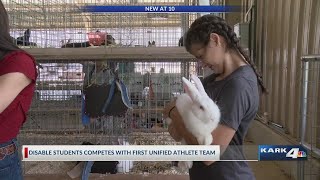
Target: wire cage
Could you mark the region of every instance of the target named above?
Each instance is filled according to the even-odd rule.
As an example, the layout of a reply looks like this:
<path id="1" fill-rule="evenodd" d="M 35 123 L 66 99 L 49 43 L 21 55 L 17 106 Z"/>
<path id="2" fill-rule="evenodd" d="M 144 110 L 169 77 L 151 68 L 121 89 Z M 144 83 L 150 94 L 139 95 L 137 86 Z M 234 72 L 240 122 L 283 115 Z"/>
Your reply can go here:
<path id="1" fill-rule="evenodd" d="M 54 144 L 80 144 L 84 142 L 89 142 L 93 144 L 118 145 L 126 144 L 147 145 L 159 145 L 176 144 L 167 131 L 167 127 L 162 115 L 162 110 L 165 104 L 178 94 L 183 92 L 181 80 L 183 76 L 188 77 L 188 74 L 198 74 L 196 64 L 192 59 L 168 62 L 156 61 L 158 62 L 139 61 L 133 68 L 132 62 L 116 60 L 116 61 L 80 61 L 67 60 L 67 64 L 60 60 L 54 60 L 50 63 L 46 63 L 40 73 L 37 83 L 37 87 L 30 111 L 29 110 L 28 119 L 19 136 L 19 144 L 47 145 Z M 109 116 L 105 116 L 98 118 L 90 118 L 91 123 L 85 124 L 83 118 L 83 89 L 89 83 L 89 79 L 98 84 L 111 82 L 113 78 L 108 72 L 107 67 L 115 63 L 118 65 L 119 78 L 126 85 L 130 99 L 133 108 L 128 110 L 124 115 L 119 117 Z M 177 173 L 170 162 L 123 162 L 124 168 L 118 172 L 133 173 L 151 173 L 155 174 L 162 173 Z M 74 164 L 65 162 L 25 162 L 24 165 L 25 174 L 60 174 L 70 170 Z M 88 78 L 93 66 L 95 69 Z"/>
<path id="2" fill-rule="evenodd" d="M 197 1 L 185 0 L 161 0 L 157 1 L 143 0 L 65 0 L 3 0 L 9 14 L 11 27 L 11 34 L 19 46 L 26 46 L 29 48 L 57 48 L 104 47 L 114 46 L 119 47 L 146 47 L 150 46 L 163 47 L 167 47 L 178 46 L 179 40 L 189 26 L 192 21 L 200 15 L 199 13 L 136 13 L 95 13 L 81 12 L 80 8 L 86 5 L 118 5 L 122 6 L 131 5 L 164 5 L 168 6 L 183 5 L 198 5 Z M 92 41 L 93 36 L 98 35 L 103 35 L 97 39 L 100 39 L 98 44 Z M 210 4 L 217 4 L 222 2 L 210 0 Z"/>
<path id="3" fill-rule="evenodd" d="M 84 55 L 88 59 L 100 59 L 101 57 L 108 58 L 108 53 L 103 50 L 97 53 L 92 48 L 106 49 L 122 48 L 122 52 L 125 52 L 127 56 L 140 50 L 134 48 L 144 47 L 148 48 L 157 47 L 169 47 L 183 46 L 182 37 L 190 25 L 195 19 L 204 14 L 198 13 L 86 13 L 79 11 L 80 8 L 87 5 L 153 5 L 164 5 L 168 6 L 181 5 L 224 5 L 224 0 L 211 0 L 205 1 L 183 0 L 160 0 L 156 1 L 146 0 L 65 0 L 2 0 L 8 12 L 10 23 L 10 33 L 14 42 L 21 48 L 31 49 L 38 49 L 38 51 L 33 51 L 34 54 L 49 54 L 55 57 L 64 53 L 75 59 L 84 59 Z M 150 54 L 157 52 L 157 49 L 151 50 L 141 49 Z M 224 16 L 224 13 L 214 13 L 219 16 Z M 59 51 L 51 51 L 52 48 L 59 49 Z M 69 48 L 83 49 L 78 51 Z M 164 57 L 159 52 L 159 57 Z M 69 51 L 61 51 L 66 48 Z"/>
<path id="4" fill-rule="evenodd" d="M 300 136 L 300 141 L 301 145 L 305 147 L 308 151 L 308 161 L 298 163 L 298 180 L 311 179 L 320 179 L 320 169 L 319 165 L 320 153 L 320 122 L 319 118 L 320 112 L 319 108 L 320 98 L 319 90 L 320 86 L 320 55 L 306 55 L 301 58 L 302 62 L 301 100 L 300 113 L 301 113 Z"/>

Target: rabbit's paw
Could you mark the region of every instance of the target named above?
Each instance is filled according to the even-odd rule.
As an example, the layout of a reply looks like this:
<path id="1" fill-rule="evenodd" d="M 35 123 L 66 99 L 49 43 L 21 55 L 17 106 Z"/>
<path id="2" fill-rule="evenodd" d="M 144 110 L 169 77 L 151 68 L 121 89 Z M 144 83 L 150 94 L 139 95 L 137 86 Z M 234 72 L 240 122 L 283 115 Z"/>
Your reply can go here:
<path id="1" fill-rule="evenodd" d="M 211 134 L 207 136 L 204 138 L 204 145 L 208 145 L 212 144 L 213 138 Z"/>
<path id="2" fill-rule="evenodd" d="M 200 145 L 206 145 L 204 144 L 205 142 L 205 138 L 202 136 L 198 137 L 197 136 L 197 140 L 199 144 Z"/>
<path id="3" fill-rule="evenodd" d="M 198 140 L 199 145 L 208 145 L 212 144 L 212 140 L 213 140 L 211 133 L 210 135 L 206 136 L 197 137 L 197 142 Z"/>

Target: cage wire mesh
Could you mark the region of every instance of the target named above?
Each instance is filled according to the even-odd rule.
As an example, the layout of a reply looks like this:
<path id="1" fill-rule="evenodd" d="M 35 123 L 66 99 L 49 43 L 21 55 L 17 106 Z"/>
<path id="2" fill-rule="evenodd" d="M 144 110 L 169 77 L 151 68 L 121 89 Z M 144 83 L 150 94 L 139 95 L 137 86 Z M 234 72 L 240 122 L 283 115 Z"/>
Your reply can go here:
<path id="1" fill-rule="evenodd" d="M 155 145 L 175 143 L 168 133 L 162 115 L 164 104 L 170 101 L 172 97 L 182 92 L 181 76 L 187 76 L 191 73 L 198 73 L 201 77 L 201 68 L 191 59 L 182 59 L 172 62 L 163 55 L 158 61 L 133 60 L 127 59 L 114 61 L 109 59 L 105 62 L 100 60 L 80 60 L 73 58 L 61 60 L 52 58 L 48 61 L 36 60 L 43 66 L 37 81 L 37 85 L 31 108 L 28 114 L 27 120 L 18 138 L 21 145 L 26 144 L 32 145 L 59 144 L 80 144 L 86 141 L 95 144 L 146 144 Z M 79 11 L 80 6 L 88 5 L 197 5 L 198 1 L 188 0 L 119 0 L 115 1 L 111 0 L 2 0 L 8 12 L 10 20 L 10 33 L 17 45 L 24 48 L 52 48 L 81 48 L 94 47 L 98 48 L 137 47 L 171 47 L 178 46 L 180 39 L 189 26 L 201 14 L 193 13 L 169 13 L 165 14 L 139 13 L 83 13 Z M 107 117 L 92 119 L 91 125 L 84 125 L 82 121 L 83 96 L 83 88 L 88 82 L 88 75 L 92 67 L 107 67 L 112 63 L 117 63 L 119 68 L 119 76 L 128 89 L 133 109 L 128 111 L 123 117 Z M 119 173 L 131 173 L 174 174 L 179 173 L 172 169 L 172 162 L 133 162 L 122 162 Z M 24 174 L 64 174 L 75 166 L 74 162 L 23 162 Z M 95 70 L 89 78 L 94 78 L 96 83 L 110 82 L 113 78 L 104 72 Z M 92 33 L 99 36 L 101 41 L 97 43 L 90 40 Z M 225 1 L 210 1 L 210 4 L 220 4 Z M 222 16 L 221 12 L 217 15 Z"/>
<path id="2" fill-rule="evenodd" d="M 20 144 L 48 145 L 53 144 L 80 144 L 83 142 L 90 142 L 94 144 L 119 145 L 127 143 L 133 145 L 161 145 L 176 144 L 167 132 L 166 125 L 162 116 L 162 110 L 165 104 L 178 94 L 183 91 L 181 80 L 182 76 L 186 76 L 197 73 L 197 69 L 196 63 L 192 61 L 166 62 L 145 62 L 141 61 L 136 63 L 124 61 L 110 61 L 106 62 L 98 61 L 87 61 L 79 62 L 68 60 L 68 63 L 57 61 L 53 63 L 48 63 L 44 65 L 37 82 L 37 87 L 31 109 L 28 115 L 28 120 L 24 126 L 19 136 Z M 114 78 L 106 71 L 102 71 L 112 63 L 117 63 L 119 68 L 119 76 L 126 86 L 128 90 L 133 109 L 128 111 L 123 117 L 117 117 L 107 116 L 96 119 L 92 118 L 92 123 L 88 125 L 84 125 L 82 121 L 82 93 L 84 85 L 88 84 L 90 79 L 98 84 L 111 82 Z M 126 170 L 120 170 L 120 172 L 133 173 L 149 173 L 160 174 L 158 173 L 175 174 L 179 173 L 172 166 L 172 162 L 134 162 L 130 168 L 130 162 L 124 162 Z M 50 173 L 57 174 L 64 173 L 72 167 L 73 163 L 61 162 L 24 162 L 26 174 Z M 91 77 L 87 77 L 93 66 L 95 67 Z"/>
<path id="3" fill-rule="evenodd" d="M 11 0 L 5 2 L 8 9 L 11 23 L 11 33 L 14 38 L 23 37 L 26 30 L 30 28 L 30 42 L 34 43 L 39 47 L 61 47 L 68 42 L 71 43 L 77 43 L 74 47 L 88 47 L 88 33 L 99 31 L 112 35 L 107 37 L 111 42 L 103 46 L 109 45 L 118 46 L 128 46 L 132 47 L 139 46 L 177 46 L 179 38 L 181 37 L 181 14 L 174 13 L 168 14 L 121 13 L 83 13 L 79 10 L 81 6 L 86 5 L 153 5 L 157 4 L 178 5 L 185 2 L 181 1 L 159 1 L 156 3 L 151 1 L 117 0 L 119 1 L 105 0 L 71 0 L 67 1 L 57 0 Z M 148 42 L 156 41 L 154 44 Z"/>
<path id="4" fill-rule="evenodd" d="M 315 179 L 320 179 L 320 169 L 319 165 L 320 153 L 320 111 L 319 107 L 320 103 L 320 96 L 319 92 L 320 86 L 320 55 L 315 56 L 313 55 L 302 57 L 302 79 L 301 114 L 301 121 L 300 130 L 301 134 L 300 136 L 301 140 L 301 144 L 308 149 L 308 161 L 304 162 L 299 162 L 298 167 L 299 176 L 299 180 L 308 179 L 312 180 Z"/>
<path id="5" fill-rule="evenodd" d="M 164 5 L 168 6 L 181 5 L 198 5 L 197 1 L 191 0 L 158 0 L 156 1 L 148 0 L 51 0 L 3 0 L 8 12 L 10 19 L 12 37 L 18 40 L 17 44 L 21 46 L 44 48 L 50 47 L 59 48 L 71 43 L 70 47 L 80 47 L 99 46 L 103 47 L 110 46 L 126 47 L 155 46 L 159 47 L 178 46 L 178 41 L 192 21 L 201 14 L 195 13 L 100 13 L 88 13 L 80 12 L 80 7 L 87 5 Z M 98 31 L 108 36 L 104 37 L 107 41 L 102 44 L 89 43 L 90 33 L 94 33 Z M 218 0 L 219 1 L 207 0 L 212 4 L 223 4 L 224 1 Z M 222 12 L 216 14 L 222 16 Z M 21 42 L 22 39 L 27 42 Z"/>

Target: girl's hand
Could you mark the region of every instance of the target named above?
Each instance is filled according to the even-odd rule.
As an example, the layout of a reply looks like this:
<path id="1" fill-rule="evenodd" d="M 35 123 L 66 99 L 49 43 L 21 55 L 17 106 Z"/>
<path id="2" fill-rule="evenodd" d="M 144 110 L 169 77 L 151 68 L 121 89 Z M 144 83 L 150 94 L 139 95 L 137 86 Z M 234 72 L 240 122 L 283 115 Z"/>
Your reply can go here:
<path id="1" fill-rule="evenodd" d="M 175 106 L 176 102 L 176 99 L 174 99 L 174 100 L 167 104 L 164 109 L 163 112 L 164 118 L 170 117 L 168 118 L 172 119 L 172 123 L 169 125 L 168 130 L 170 134 L 175 141 L 181 141 L 183 137 L 184 140 L 185 138 L 186 143 L 190 145 L 198 145 L 198 143 L 195 137 L 186 129 L 181 116 Z"/>

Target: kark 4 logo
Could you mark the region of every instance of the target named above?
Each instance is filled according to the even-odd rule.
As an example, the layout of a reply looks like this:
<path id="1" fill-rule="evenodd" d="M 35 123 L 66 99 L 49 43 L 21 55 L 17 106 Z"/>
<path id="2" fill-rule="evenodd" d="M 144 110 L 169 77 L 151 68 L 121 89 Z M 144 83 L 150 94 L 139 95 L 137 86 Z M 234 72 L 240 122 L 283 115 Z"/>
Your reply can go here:
<path id="1" fill-rule="evenodd" d="M 300 149 L 298 148 L 292 148 L 288 153 L 287 151 L 286 157 L 291 158 L 300 158 L 307 157 L 306 152 L 304 151 L 300 151 Z"/>
<path id="2" fill-rule="evenodd" d="M 298 145 L 259 145 L 259 152 L 258 156 L 259 160 L 263 161 L 264 160 L 306 160 L 307 158 L 307 153 L 306 149 L 302 146 Z"/>

